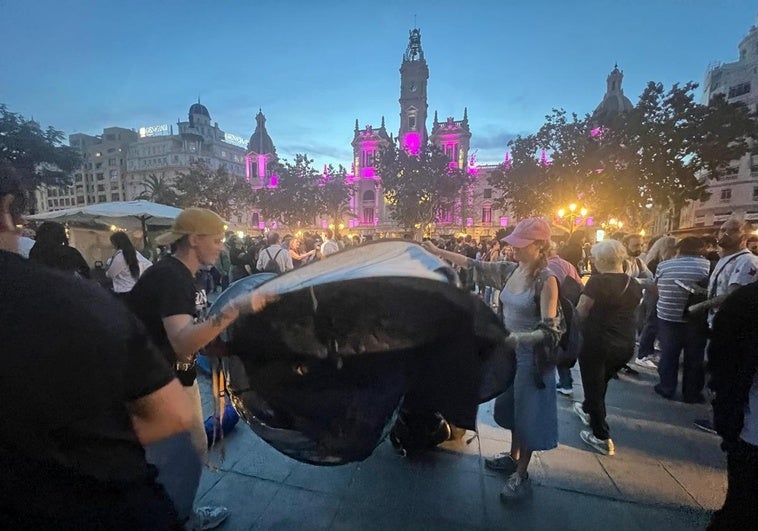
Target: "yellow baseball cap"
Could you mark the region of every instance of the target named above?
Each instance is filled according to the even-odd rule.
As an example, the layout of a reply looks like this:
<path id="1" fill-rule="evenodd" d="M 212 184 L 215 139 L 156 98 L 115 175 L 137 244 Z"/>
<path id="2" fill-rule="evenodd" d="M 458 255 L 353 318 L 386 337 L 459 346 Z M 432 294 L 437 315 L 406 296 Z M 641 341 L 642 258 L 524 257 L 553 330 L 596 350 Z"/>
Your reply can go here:
<path id="1" fill-rule="evenodd" d="M 219 235 L 224 233 L 225 229 L 225 222 L 219 215 L 208 209 L 191 207 L 184 210 L 178 215 L 169 231 L 155 238 L 155 242 L 159 245 L 169 245 L 184 236 L 192 234 L 205 235 Z"/>

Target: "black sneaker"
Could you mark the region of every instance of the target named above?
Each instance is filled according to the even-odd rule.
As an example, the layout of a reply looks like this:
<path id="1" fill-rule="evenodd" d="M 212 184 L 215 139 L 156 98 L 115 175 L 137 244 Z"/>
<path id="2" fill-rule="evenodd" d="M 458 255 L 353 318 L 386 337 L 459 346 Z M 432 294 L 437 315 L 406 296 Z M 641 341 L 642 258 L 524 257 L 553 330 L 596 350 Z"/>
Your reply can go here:
<path id="1" fill-rule="evenodd" d="M 717 433 L 713 426 L 713 422 L 709 419 L 698 419 L 694 421 L 694 426 L 703 431 L 716 435 Z"/>

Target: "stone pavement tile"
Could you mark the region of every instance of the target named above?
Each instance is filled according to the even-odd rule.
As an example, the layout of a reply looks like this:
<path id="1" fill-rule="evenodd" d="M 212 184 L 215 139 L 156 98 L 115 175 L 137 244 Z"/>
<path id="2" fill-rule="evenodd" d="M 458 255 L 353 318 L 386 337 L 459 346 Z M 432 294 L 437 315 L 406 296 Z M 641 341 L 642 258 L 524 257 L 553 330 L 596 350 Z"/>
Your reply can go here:
<path id="1" fill-rule="evenodd" d="M 333 496 L 323 493 L 292 487 L 282 486 L 266 509 L 260 516 L 251 529 L 270 530 L 322 530 L 329 529 L 336 515 L 339 505 L 339 500 Z"/>
<path id="2" fill-rule="evenodd" d="M 634 460 L 603 457 L 599 458 L 603 466 L 621 492 L 622 497 L 630 502 L 693 507 L 700 508 L 694 499 L 671 475 L 660 463 L 644 463 Z"/>
<path id="3" fill-rule="evenodd" d="M 515 503 L 503 504 L 498 497 L 503 484 L 491 478 L 486 478 L 485 488 L 487 501 L 488 529 L 503 529 L 523 531 L 540 530 L 583 531 L 609 529 L 616 531 L 649 531 L 653 530 L 680 531 L 704 528 L 703 522 L 707 522 L 707 514 L 701 511 L 689 511 L 640 505 L 537 485 L 533 486 L 531 498 Z"/>
<path id="4" fill-rule="evenodd" d="M 244 435 L 239 447 L 235 452 L 238 458 L 230 453 L 228 460 L 224 467 L 237 473 L 278 482 L 283 482 L 288 476 L 297 462 L 274 449 L 252 432 Z M 250 431 L 248 427 L 243 424 L 238 426 L 238 430 Z"/>
<path id="5" fill-rule="evenodd" d="M 555 487 L 567 490 L 607 497 L 619 497 L 620 493 L 599 461 L 597 454 L 567 446 L 560 445 L 557 449 L 538 453 L 533 457 L 533 461 L 530 465 L 530 473 L 533 480 L 544 486 Z"/>
<path id="6" fill-rule="evenodd" d="M 450 522 L 456 522 L 463 526 L 481 528 L 486 525 L 486 518 L 484 494 L 484 486 L 485 476 L 479 473 L 457 471 L 453 473 L 443 468 L 424 471 L 416 476 L 412 496 L 412 511 L 414 516 L 424 520 L 440 519 Z"/>
<path id="7" fill-rule="evenodd" d="M 196 496 L 197 500 L 201 498 L 223 478 L 226 472 L 220 471 L 213 472 L 207 468 L 203 468 Z"/>
<path id="8" fill-rule="evenodd" d="M 695 500 L 702 507 L 709 510 L 721 509 L 726 495 L 727 483 L 726 475 L 722 469 L 715 469 L 692 462 L 674 461 L 662 461 L 661 463 L 665 468 L 676 480 Z"/>
<path id="9" fill-rule="evenodd" d="M 317 466 L 296 462 L 291 469 L 290 473 L 283 482 L 287 485 L 333 495 L 339 497 L 345 490 L 349 488 L 358 465 L 354 463 L 336 466 Z"/>
<path id="10" fill-rule="evenodd" d="M 417 472 L 411 461 L 394 453 L 389 444 L 383 444 L 375 451 L 374 455 L 364 461 L 357 464 L 349 487 L 343 494 L 341 498 L 344 506 L 369 503 L 373 506 L 390 509 L 410 509 L 410 499 L 415 484 L 414 480 Z"/>
<path id="11" fill-rule="evenodd" d="M 274 482 L 228 472 L 208 491 L 196 501 L 196 505 L 223 505 L 231 510 L 231 515 L 221 528 L 225 531 L 249 530 L 267 509 L 282 486 Z"/>
<path id="12" fill-rule="evenodd" d="M 414 510 L 407 507 L 395 507 L 377 506 L 370 503 L 357 503 L 343 504 L 338 511 L 330 530 L 335 531 L 382 531 L 391 530 L 414 531 L 459 531 L 472 529 L 483 529 L 450 517 L 450 513 L 418 515 Z"/>

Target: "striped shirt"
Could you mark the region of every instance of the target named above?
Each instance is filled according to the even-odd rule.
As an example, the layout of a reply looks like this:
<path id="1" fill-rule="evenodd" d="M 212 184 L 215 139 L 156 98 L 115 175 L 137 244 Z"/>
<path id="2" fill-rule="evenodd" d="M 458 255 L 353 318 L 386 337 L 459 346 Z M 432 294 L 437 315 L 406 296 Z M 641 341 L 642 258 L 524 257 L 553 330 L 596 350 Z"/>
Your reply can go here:
<path id="1" fill-rule="evenodd" d="M 705 258 L 698 256 L 683 256 L 661 262 L 657 267 L 656 276 L 656 282 L 659 292 L 659 296 L 657 304 L 657 313 L 659 318 L 671 322 L 688 322 L 684 314 L 688 302 L 689 292 L 676 284 L 677 279 L 689 287 L 708 279 L 710 268 L 710 262 Z"/>

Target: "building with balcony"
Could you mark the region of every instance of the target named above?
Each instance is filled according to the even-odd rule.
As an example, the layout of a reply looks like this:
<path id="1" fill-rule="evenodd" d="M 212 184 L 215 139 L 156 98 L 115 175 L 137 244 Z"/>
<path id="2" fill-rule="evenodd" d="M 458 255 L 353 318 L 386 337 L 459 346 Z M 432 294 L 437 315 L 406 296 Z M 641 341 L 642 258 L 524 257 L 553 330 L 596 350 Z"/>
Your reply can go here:
<path id="1" fill-rule="evenodd" d="M 709 180 L 708 187 L 710 198 L 705 201 L 694 202 L 683 209 L 679 221 L 679 231 L 704 233 L 715 231 L 719 225 L 731 217 L 736 217 L 747 221 L 758 222 L 758 147 L 753 147 L 752 152 L 747 154 L 739 160 L 733 161 L 717 180 Z M 735 62 L 712 65 L 706 72 L 703 88 L 703 101 L 707 102 L 716 94 L 724 94 L 729 102 L 743 102 L 752 110 L 758 110 L 758 27 L 753 26 L 738 45 L 739 57 Z"/>

